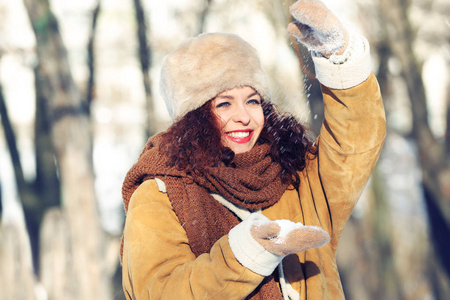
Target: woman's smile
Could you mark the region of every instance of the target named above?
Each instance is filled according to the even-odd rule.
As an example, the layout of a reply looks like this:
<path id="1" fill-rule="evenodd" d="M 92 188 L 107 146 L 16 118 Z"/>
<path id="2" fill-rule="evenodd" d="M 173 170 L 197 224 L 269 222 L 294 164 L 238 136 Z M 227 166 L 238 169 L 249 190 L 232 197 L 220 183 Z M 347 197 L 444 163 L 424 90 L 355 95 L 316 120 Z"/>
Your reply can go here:
<path id="1" fill-rule="evenodd" d="M 228 132 L 226 132 L 226 135 L 231 141 L 242 144 L 244 143 L 248 143 L 250 141 L 254 131 L 249 129 L 245 130 L 239 130 Z"/>

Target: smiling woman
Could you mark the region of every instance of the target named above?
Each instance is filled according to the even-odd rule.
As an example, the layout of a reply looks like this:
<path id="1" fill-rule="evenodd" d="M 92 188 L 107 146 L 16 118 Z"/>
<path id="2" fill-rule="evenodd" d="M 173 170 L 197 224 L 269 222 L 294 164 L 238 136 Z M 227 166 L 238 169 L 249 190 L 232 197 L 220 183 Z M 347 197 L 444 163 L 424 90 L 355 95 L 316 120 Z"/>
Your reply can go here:
<path id="1" fill-rule="evenodd" d="M 217 117 L 222 136 L 222 142 L 224 146 L 228 147 L 236 154 L 247 152 L 252 149 L 259 137 L 264 125 L 264 116 L 261 104 L 261 98 L 253 88 L 245 86 L 231 89 L 223 92 L 216 96 L 212 101 L 213 112 Z"/>
<path id="2" fill-rule="evenodd" d="M 321 134 L 315 142 L 309 139 L 306 128 L 289 114 L 281 114 L 271 102 L 267 81 L 255 49 L 236 35 L 220 33 L 202 34 L 183 43 L 164 59 L 161 74 L 161 91 L 174 122 L 168 130 L 150 138 L 136 163 L 127 174 L 123 186 L 123 197 L 127 215 L 122 244 L 123 286 L 127 299 L 345 299 L 336 265 L 336 250 L 341 232 L 367 181 L 379 155 L 384 138 L 385 128 L 384 111 L 376 79 L 370 70 L 368 42 L 360 35 L 350 34 L 321 2 L 316 0 L 301 0 L 291 7 L 292 14 L 299 19 L 289 27 L 289 31 L 312 50 L 328 49 L 325 53 L 312 52 L 318 78 L 322 85 L 325 108 L 325 120 Z M 331 33 L 330 46 L 325 44 Z"/>
<path id="3" fill-rule="evenodd" d="M 213 166 L 217 166 L 222 163 L 227 166 L 232 166 L 236 154 L 241 142 L 246 146 L 250 144 L 237 130 L 235 133 L 227 132 L 234 137 L 234 141 L 230 141 L 224 124 L 226 119 L 221 117 L 216 111 L 226 109 L 230 105 L 228 97 L 222 98 L 219 104 L 219 95 L 199 108 L 189 112 L 178 121 L 173 124 L 168 130 L 153 138 L 149 142 L 144 152 L 158 145 L 159 153 L 163 153 L 167 160 L 167 166 L 175 167 L 189 174 L 195 173 L 201 175 L 209 172 L 207 168 Z M 312 141 L 308 139 L 308 133 L 305 127 L 292 116 L 282 114 L 277 111 L 273 104 L 268 101 L 260 100 L 261 104 L 254 103 L 254 96 L 261 98 L 252 92 L 248 105 L 254 107 L 256 111 L 262 112 L 263 124 L 260 132 L 258 129 L 256 144 L 260 145 L 265 144 L 270 145 L 270 156 L 274 161 L 282 166 L 283 172 L 279 175 L 283 182 L 291 183 L 298 187 L 300 179 L 297 170 L 302 170 L 306 164 L 307 154 L 310 153 L 310 158 L 314 157 L 316 150 Z M 246 126 L 237 119 L 233 119 L 238 121 L 229 120 L 233 126 L 249 127 L 250 122 L 245 122 Z M 223 107 L 215 108 L 214 103 Z M 234 90 L 243 90 L 241 87 Z"/>

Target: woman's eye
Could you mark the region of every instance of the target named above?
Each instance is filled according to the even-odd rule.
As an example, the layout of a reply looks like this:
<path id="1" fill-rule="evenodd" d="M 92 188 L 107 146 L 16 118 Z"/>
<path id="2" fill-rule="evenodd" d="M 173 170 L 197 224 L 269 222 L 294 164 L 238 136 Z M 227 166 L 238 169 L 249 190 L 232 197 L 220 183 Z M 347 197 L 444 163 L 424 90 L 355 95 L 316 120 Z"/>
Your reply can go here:
<path id="1" fill-rule="evenodd" d="M 250 100 L 246 103 L 251 104 L 255 104 L 260 105 L 261 103 L 261 101 L 257 99 L 252 99 Z"/>
<path id="2" fill-rule="evenodd" d="M 228 102 L 223 102 L 218 104 L 217 103 L 216 108 L 220 108 L 227 107 L 230 105 Z"/>

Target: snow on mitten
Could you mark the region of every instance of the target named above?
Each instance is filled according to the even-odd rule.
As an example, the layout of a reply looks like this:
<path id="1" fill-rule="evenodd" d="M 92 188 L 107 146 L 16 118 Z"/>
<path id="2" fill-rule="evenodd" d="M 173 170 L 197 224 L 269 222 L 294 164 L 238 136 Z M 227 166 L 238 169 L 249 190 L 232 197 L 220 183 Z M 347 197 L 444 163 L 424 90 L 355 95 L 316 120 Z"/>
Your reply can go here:
<path id="1" fill-rule="evenodd" d="M 349 34 L 337 17 L 319 0 L 299 0 L 290 7 L 290 12 L 295 20 L 288 25 L 288 32 L 311 51 L 315 51 L 321 53 L 324 57 L 329 57 L 334 54 L 339 55 L 343 53 L 347 47 L 349 39 Z"/>
<path id="2" fill-rule="evenodd" d="M 287 255 L 302 252 L 308 249 L 322 246 L 329 242 L 330 237 L 326 231 L 321 228 L 314 226 L 305 226 L 300 223 L 295 223 L 288 220 L 278 220 L 274 221 L 260 220 L 255 220 L 250 230 L 252 237 L 268 251 L 278 255 Z"/>

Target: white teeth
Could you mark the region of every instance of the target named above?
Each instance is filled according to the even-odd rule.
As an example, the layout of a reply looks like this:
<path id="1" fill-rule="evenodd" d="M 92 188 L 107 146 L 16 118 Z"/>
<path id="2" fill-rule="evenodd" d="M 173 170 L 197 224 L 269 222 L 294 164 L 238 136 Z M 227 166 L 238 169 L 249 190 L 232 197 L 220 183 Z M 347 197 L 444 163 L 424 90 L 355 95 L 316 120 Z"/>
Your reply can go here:
<path id="1" fill-rule="evenodd" d="M 226 134 L 233 138 L 242 138 L 240 139 L 248 137 L 250 134 L 250 132 L 231 132 Z"/>

